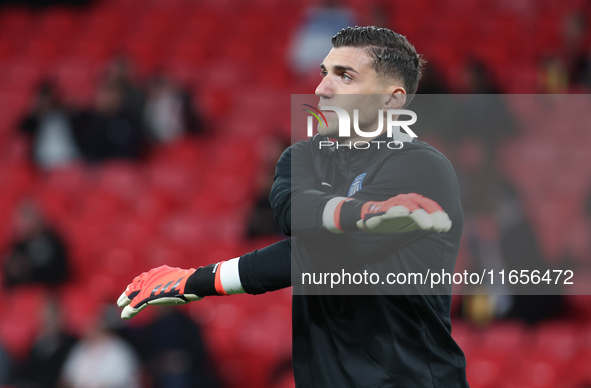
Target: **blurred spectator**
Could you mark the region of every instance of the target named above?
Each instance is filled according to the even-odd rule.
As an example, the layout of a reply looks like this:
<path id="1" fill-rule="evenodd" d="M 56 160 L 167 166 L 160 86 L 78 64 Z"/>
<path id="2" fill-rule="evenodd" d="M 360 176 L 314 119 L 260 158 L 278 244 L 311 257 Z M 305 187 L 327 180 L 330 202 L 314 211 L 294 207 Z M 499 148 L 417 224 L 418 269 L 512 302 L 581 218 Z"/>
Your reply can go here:
<path id="1" fill-rule="evenodd" d="M 42 84 L 35 98 L 35 105 L 33 109 L 21 123 L 21 130 L 31 136 L 32 140 L 32 147 L 33 159 L 38 166 L 45 169 L 49 169 L 62 166 L 69 163 L 80 156 L 80 152 L 73 135 L 70 121 L 68 116 L 64 110 L 56 94 L 55 87 L 51 83 L 47 82 Z"/>
<path id="2" fill-rule="evenodd" d="M 542 275 L 550 268 L 543 257 L 538 240 L 530 223 L 525 216 L 517 193 L 500 175 L 494 168 L 490 167 L 488 171 L 476 169 L 473 173 L 483 178 L 472 182 L 475 187 L 484 186 L 479 189 L 468 193 L 469 198 L 464 199 L 466 225 L 464 238 L 473 260 L 472 271 L 493 270 L 496 274 L 503 269 L 507 275 L 514 270 L 519 271 L 526 269 L 530 271 L 537 270 Z M 498 284 L 490 285 L 489 295 L 467 296 L 464 305 L 465 315 L 472 321 L 481 325 L 493 318 L 504 318 L 521 320 L 529 324 L 533 324 L 549 318 L 557 317 L 562 311 L 564 301 L 557 286 L 541 282 L 538 286 L 534 284 L 520 285 Z"/>
<path id="3" fill-rule="evenodd" d="M 2 347 L 0 343 L 0 386 L 7 386 L 11 377 L 11 373 L 13 362 L 10 356 L 6 351 L 3 346 Z"/>
<path id="4" fill-rule="evenodd" d="M 500 92 L 495 83 L 491 74 L 483 64 L 477 61 L 467 61 L 464 71 L 466 86 L 466 93 L 471 94 L 499 94 Z"/>
<path id="5" fill-rule="evenodd" d="M 153 385 L 160 388 L 214 388 L 220 386 L 213 370 L 200 328 L 192 320 L 172 306 L 162 306 L 153 311 L 158 315 L 151 323 L 135 332 L 132 338 L 143 360 L 144 365 Z"/>
<path id="6" fill-rule="evenodd" d="M 5 286 L 13 286 L 19 284 L 26 284 L 37 283 L 54 285 L 66 281 L 68 274 L 68 260 L 66 248 L 60 237 L 46 222 L 42 214 L 36 205 L 29 201 L 24 201 L 17 209 L 14 219 L 14 239 L 12 250 L 4 264 Z"/>
<path id="7" fill-rule="evenodd" d="M 579 11 L 575 11 L 565 17 L 564 20 L 562 35 L 563 41 L 561 52 L 561 57 L 566 65 L 567 70 L 570 75 L 570 81 L 579 84 L 589 84 L 589 58 L 591 46 L 591 37 L 588 32 L 588 27 L 587 18 L 583 12 Z M 590 6 L 588 3 L 584 5 L 588 10 Z"/>
<path id="8" fill-rule="evenodd" d="M 123 95 L 122 105 L 127 112 L 137 120 L 141 118 L 145 102 L 145 98 L 143 90 L 133 81 L 132 71 L 132 67 L 129 62 L 125 57 L 117 57 L 112 60 L 107 68 L 105 76 L 105 83 L 112 83 L 120 85 Z"/>
<path id="9" fill-rule="evenodd" d="M 566 93 L 569 86 L 569 76 L 567 68 L 562 59 L 555 57 L 548 57 L 540 62 L 539 71 L 539 93 L 558 94 Z"/>
<path id="10" fill-rule="evenodd" d="M 419 94 L 449 94 L 450 92 L 444 84 L 442 75 L 438 71 L 436 67 L 431 62 L 427 62 L 423 70 L 422 75 L 417 92 Z"/>
<path id="11" fill-rule="evenodd" d="M 355 21 L 353 12 L 341 4 L 333 0 L 325 0 L 317 7 L 310 8 L 306 12 L 305 19 L 297 29 L 293 40 L 291 44 L 290 55 L 290 61 L 292 68 L 296 73 L 305 74 L 315 71 L 320 71 L 319 66 L 328 53 L 332 49 L 331 39 L 340 30 L 347 27 L 355 25 Z"/>
<path id="12" fill-rule="evenodd" d="M 41 323 L 41 330 L 24 364 L 17 374 L 13 384 L 18 388 L 53 388 L 58 386 L 61 371 L 68 354 L 77 341 L 75 337 L 66 332 L 62 325 L 61 315 L 57 301 L 49 300 L 44 309 L 38 313 Z"/>
<path id="13" fill-rule="evenodd" d="M 457 132 L 457 112 L 458 106 L 457 99 L 450 95 L 451 91 L 447 87 L 443 81 L 443 77 L 436 66 L 430 60 L 426 65 L 423 71 L 417 94 L 408 108 L 416 113 L 419 119 L 416 124 L 413 124 L 413 130 L 423 139 L 435 147 L 437 142 L 441 142 L 450 143 L 455 141 L 455 137 Z"/>
<path id="14" fill-rule="evenodd" d="M 62 385 L 66 388 L 136 388 L 140 386 L 141 374 L 140 364 L 136 355 L 131 346 L 111 332 L 110 328 L 105 324 L 106 320 L 99 319 L 80 342 L 74 346 L 67 356 L 61 376 Z"/>
<path id="15" fill-rule="evenodd" d="M 107 78 L 104 84 L 100 86 L 97 92 L 94 110 L 89 110 L 78 114 L 73 120 L 75 132 L 85 159 L 89 162 L 98 162 L 113 158 L 121 158 L 136 159 L 140 157 L 144 141 L 143 130 L 141 122 L 134 112 L 125 106 L 124 101 L 125 96 L 123 83 Z"/>
<path id="16" fill-rule="evenodd" d="M 278 139 L 273 139 L 266 143 L 263 148 L 265 151 L 261 172 L 257 177 L 257 194 L 253 208 L 251 210 L 247 223 L 247 238 L 254 238 L 274 235 L 279 236 L 283 235 L 275 218 L 269 200 L 269 194 L 274 181 L 275 164 L 285 149 L 289 147 L 289 143 Z"/>
<path id="17" fill-rule="evenodd" d="M 144 112 L 144 122 L 150 139 L 156 142 L 171 142 L 183 136 L 186 132 L 197 133 L 202 131 L 201 121 L 192 107 L 190 96 L 186 93 L 179 91 L 163 74 L 153 78 L 148 87 L 147 100 Z"/>
<path id="18" fill-rule="evenodd" d="M 453 137 L 458 141 L 468 138 L 476 138 L 484 144 L 486 153 L 488 159 L 494 158 L 497 146 L 503 138 L 515 134 L 514 119 L 505 102 L 505 97 L 500 95 L 490 73 L 480 62 L 472 62 L 467 64 L 466 70 L 467 82 L 467 95 L 462 96 L 457 113 L 457 120 L 455 124 Z"/>
<path id="19" fill-rule="evenodd" d="M 250 216 L 248 221 L 247 234 L 247 238 L 254 238 L 275 235 L 283 235 L 274 217 L 272 208 L 271 207 L 268 194 L 273 181 L 272 180 L 272 176 L 266 175 L 261 175 L 259 181 L 259 189 L 255 204 L 251 210 Z"/>
<path id="20" fill-rule="evenodd" d="M 526 269 L 530 271 L 538 271 L 543 275 L 550 268 L 542 256 L 541 248 L 532 226 L 522 213 L 520 205 L 515 198 L 513 201 L 507 201 L 500 206 L 497 213 L 504 214 L 505 225 L 501 224 L 502 230 L 499 243 L 500 251 L 507 271 Z M 512 295 L 510 306 L 504 317 L 511 319 L 518 319 L 530 324 L 534 324 L 544 320 L 557 317 L 564 312 L 564 298 L 559 287 L 552 284 L 544 284 L 539 286 L 533 285 L 519 287 L 520 291 L 526 293 L 525 295 Z"/>

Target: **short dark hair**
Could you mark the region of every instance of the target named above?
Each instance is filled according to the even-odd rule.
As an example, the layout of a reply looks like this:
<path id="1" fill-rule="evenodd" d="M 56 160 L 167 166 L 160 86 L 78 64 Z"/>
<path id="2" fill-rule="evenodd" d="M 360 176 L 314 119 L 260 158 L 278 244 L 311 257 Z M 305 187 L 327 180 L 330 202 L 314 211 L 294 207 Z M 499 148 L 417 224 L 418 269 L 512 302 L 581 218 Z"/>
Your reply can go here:
<path id="1" fill-rule="evenodd" d="M 372 26 L 362 27 L 355 26 L 342 29 L 332 39 L 333 48 L 348 46 L 352 47 L 367 48 L 368 55 L 372 58 L 372 68 L 377 72 L 378 76 L 401 79 L 408 96 L 406 105 L 410 102 L 416 92 L 425 62 L 420 54 L 418 54 L 414 46 L 404 36 L 389 29 Z"/>

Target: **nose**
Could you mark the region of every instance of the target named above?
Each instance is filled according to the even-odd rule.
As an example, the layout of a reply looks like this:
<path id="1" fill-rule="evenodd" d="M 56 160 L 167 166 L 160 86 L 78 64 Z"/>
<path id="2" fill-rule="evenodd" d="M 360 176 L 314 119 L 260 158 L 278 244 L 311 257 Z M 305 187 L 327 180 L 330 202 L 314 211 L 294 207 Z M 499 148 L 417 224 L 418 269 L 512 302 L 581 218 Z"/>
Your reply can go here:
<path id="1" fill-rule="evenodd" d="M 333 96 L 334 92 L 331 81 L 330 80 L 330 76 L 326 75 L 322 80 L 315 90 L 315 94 L 320 97 L 322 97 L 329 98 Z"/>

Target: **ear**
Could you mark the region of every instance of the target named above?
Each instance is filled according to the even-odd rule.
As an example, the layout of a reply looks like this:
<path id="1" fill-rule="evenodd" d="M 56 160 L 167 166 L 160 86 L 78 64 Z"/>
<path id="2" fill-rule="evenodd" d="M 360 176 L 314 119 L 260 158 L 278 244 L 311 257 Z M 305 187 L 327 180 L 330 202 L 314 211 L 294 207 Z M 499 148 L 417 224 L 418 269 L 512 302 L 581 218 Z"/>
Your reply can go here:
<path id="1" fill-rule="evenodd" d="M 406 102 L 406 90 L 401 86 L 393 86 L 388 89 L 388 94 L 389 96 L 385 104 L 385 109 L 399 109 L 403 108 Z"/>

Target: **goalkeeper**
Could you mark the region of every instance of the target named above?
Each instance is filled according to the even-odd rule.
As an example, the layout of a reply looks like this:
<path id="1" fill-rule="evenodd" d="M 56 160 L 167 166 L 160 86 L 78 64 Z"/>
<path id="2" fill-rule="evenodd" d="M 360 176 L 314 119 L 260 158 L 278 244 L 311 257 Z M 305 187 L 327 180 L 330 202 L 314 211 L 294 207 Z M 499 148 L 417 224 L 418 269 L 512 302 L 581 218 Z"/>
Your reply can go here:
<path id="1" fill-rule="evenodd" d="M 278 162 L 270 200 L 275 216 L 284 232 L 292 238 L 229 260 L 194 269 L 159 267 L 136 277 L 117 301 L 124 319 L 131 318 L 148 305 L 186 303 L 210 296 L 242 293 L 259 294 L 291 286 L 292 260 L 321 268 L 331 250 L 343 253 L 351 265 L 362 269 L 369 257 L 373 263 L 394 263 L 395 268 L 403 268 L 408 263 L 435 264 L 449 272 L 453 271 L 458 252 L 463 223 L 457 178 L 449 161 L 431 146 L 395 129 L 390 139 L 385 129 L 374 138 L 369 149 L 319 147 L 320 142 L 333 138 L 345 144 L 366 138 L 339 139 L 338 120 L 334 114 L 326 114 L 328 126 L 319 128 L 319 134 L 307 141 L 296 143 L 285 151 Z M 451 295 L 317 295 L 293 295 L 292 307 L 294 376 L 298 388 L 352 387 L 369 388 L 467 387 L 464 355 L 451 336 Z M 360 130 L 373 131 L 378 126 L 375 108 L 398 109 L 408 105 L 417 88 L 421 69 L 421 59 L 407 39 L 387 29 L 371 27 L 350 27 L 340 31 L 332 40 L 333 47 L 321 66 L 323 78 L 316 90 L 321 106 L 338 106 L 350 112 L 361 101 L 343 96 L 371 95 L 371 109 L 359 109 Z M 404 146 L 396 150 L 377 148 L 378 141 L 399 141 Z"/>

